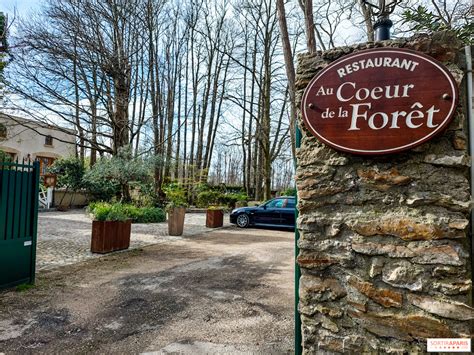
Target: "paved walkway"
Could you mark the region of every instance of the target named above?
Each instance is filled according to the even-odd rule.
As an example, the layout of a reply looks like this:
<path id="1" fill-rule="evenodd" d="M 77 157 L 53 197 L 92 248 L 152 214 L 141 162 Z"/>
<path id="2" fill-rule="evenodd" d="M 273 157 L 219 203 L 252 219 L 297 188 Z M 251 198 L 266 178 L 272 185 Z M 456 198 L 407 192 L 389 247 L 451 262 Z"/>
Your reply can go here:
<path id="1" fill-rule="evenodd" d="M 90 245 L 92 224 L 91 220 L 84 210 L 74 210 L 66 212 L 47 212 L 39 214 L 38 231 L 37 266 L 37 270 L 41 270 L 52 269 L 59 266 L 69 265 L 89 259 L 100 257 L 100 254 L 94 254 L 90 252 Z M 167 223 L 147 224 L 132 224 L 132 231 L 130 249 L 135 249 L 150 245 L 176 240 L 181 240 L 183 237 L 177 237 L 169 236 Z M 188 213 L 185 218 L 184 237 L 197 235 L 213 229 L 205 228 L 205 219 L 206 217 L 204 213 Z M 230 225 L 228 216 L 224 217 L 224 226 Z"/>

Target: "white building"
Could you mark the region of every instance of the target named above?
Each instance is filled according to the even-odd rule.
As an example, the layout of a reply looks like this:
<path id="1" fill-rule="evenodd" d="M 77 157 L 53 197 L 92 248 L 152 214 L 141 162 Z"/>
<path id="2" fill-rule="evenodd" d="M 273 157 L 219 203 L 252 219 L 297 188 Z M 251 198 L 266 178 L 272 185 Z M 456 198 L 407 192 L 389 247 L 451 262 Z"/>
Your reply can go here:
<path id="1" fill-rule="evenodd" d="M 14 160 L 32 159 L 30 160 L 38 159 L 40 162 L 40 175 L 45 174 L 47 167 L 51 165 L 57 158 L 74 156 L 76 149 L 76 139 L 74 130 L 44 124 L 30 120 L 0 113 L 0 149 L 11 156 Z"/>

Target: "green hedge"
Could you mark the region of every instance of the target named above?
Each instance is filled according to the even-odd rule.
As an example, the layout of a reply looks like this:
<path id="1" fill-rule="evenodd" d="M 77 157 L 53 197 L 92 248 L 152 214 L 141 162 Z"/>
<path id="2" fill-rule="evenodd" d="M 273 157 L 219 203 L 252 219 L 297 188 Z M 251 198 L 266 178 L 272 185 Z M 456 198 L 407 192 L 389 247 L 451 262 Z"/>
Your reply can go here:
<path id="1" fill-rule="evenodd" d="M 212 190 L 206 190 L 208 191 L 203 191 L 198 194 L 196 203 L 197 207 L 206 208 L 213 205 L 224 205 L 231 208 L 234 208 L 237 202 L 241 201 L 243 202 L 248 200 L 248 196 L 244 193 L 222 193 L 218 191 Z"/>
<path id="2" fill-rule="evenodd" d="M 219 202 L 231 208 L 235 208 L 237 202 L 242 201 L 246 201 L 248 200 L 248 196 L 244 193 L 229 193 L 225 194 L 222 194 L 219 198 Z"/>
<path id="3" fill-rule="evenodd" d="M 89 204 L 88 211 L 94 216 L 95 220 L 102 221 L 122 221 L 131 219 L 133 223 L 158 223 L 163 222 L 167 219 L 165 213 L 161 208 L 151 207 L 138 207 L 128 204 L 116 203 L 112 204 L 103 202 L 96 202 Z"/>
<path id="4" fill-rule="evenodd" d="M 295 187 L 291 187 L 281 191 L 281 196 L 296 196 L 296 189 Z"/>
<path id="5" fill-rule="evenodd" d="M 204 191 L 200 192 L 197 196 L 196 205 L 198 207 L 205 208 L 211 205 L 215 205 L 219 204 L 219 198 L 221 195 L 221 193 L 217 191 L 207 190 L 208 191 Z"/>

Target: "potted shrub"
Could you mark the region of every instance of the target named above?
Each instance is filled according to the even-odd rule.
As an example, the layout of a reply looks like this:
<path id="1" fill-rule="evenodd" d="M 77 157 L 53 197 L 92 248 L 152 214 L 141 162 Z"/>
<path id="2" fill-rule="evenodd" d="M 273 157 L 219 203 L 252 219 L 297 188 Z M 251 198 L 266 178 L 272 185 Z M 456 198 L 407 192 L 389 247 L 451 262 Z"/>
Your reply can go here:
<path id="1" fill-rule="evenodd" d="M 213 228 L 222 227 L 223 225 L 224 210 L 222 207 L 216 206 L 210 206 L 207 208 L 206 215 L 206 227 L 209 228 Z"/>
<path id="2" fill-rule="evenodd" d="M 91 252 L 96 253 L 108 253 L 114 251 L 128 249 L 130 245 L 131 227 L 131 219 L 128 218 L 124 211 L 123 206 L 119 203 L 111 205 L 103 203 L 95 204 L 89 209 L 94 218 L 92 225 Z"/>
<path id="3" fill-rule="evenodd" d="M 168 203 L 166 208 L 168 213 L 168 227 L 169 235 L 174 236 L 180 236 L 183 234 L 184 226 L 185 214 L 187 205 L 185 193 L 184 189 L 176 183 L 172 183 L 167 186 L 164 189 Z"/>

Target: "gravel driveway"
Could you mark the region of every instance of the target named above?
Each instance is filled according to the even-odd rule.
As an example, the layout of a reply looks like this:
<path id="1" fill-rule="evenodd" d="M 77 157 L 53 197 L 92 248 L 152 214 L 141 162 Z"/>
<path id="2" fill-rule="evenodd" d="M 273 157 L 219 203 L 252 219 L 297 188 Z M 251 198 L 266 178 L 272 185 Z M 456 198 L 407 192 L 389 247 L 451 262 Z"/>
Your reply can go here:
<path id="1" fill-rule="evenodd" d="M 279 354 L 292 353 L 293 337 L 293 233 L 252 229 L 242 230 L 232 227 L 178 239 L 165 239 L 159 244 L 93 259 L 71 265 L 38 272 L 36 287 L 22 292 L 12 290 L 0 293 L 0 353 L 82 354 L 97 353 L 103 354 L 172 353 L 197 354 Z M 76 229 L 85 234 L 88 229 L 80 220 L 69 226 L 70 231 Z M 50 215 L 50 222 L 61 220 Z"/>
<path id="2" fill-rule="evenodd" d="M 101 256 L 90 252 L 91 231 L 92 225 L 91 220 L 84 210 L 74 210 L 66 212 L 50 212 L 40 213 L 38 220 L 37 270 L 51 269 L 60 266 L 68 265 Z M 168 227 L 166 221 L 165 223 L 149 224 L 132 224 L 132 231 L 130 249 L 140 248 L 144 246 L 182 239 L 182 237 L 173 237 L 168 235 Z M 205 227 L 206 214 L 202 213 L 188 213 L 185 217 L 184 237 L 195 235 L 212 230 Z M 228 216 L 225 216 L 225 227 L 230 225 Z"/>

